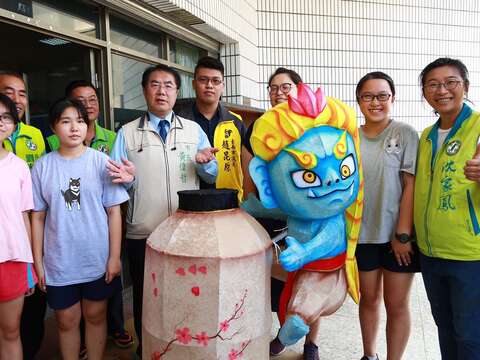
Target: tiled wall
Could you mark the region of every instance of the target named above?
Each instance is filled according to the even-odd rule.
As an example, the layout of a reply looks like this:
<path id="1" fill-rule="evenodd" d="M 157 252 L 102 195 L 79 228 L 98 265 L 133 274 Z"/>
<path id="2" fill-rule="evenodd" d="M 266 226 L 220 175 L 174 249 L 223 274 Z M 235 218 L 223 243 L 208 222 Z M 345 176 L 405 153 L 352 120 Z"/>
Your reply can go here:
<path id="1" fill-rule="evenodd" d="M 266 85 L 269 76 L 277 66 L 291 67 L 301 74 L 305 82 L 316 86 L 321 85 L 327 94 L 341 99 L 356 107 L 354 92 L 356 82 L 369 71 L 380 70 L 391 75 L 397 86 L 397 100 L 394 110 L 394 118 L 411 123 L 419 131 L 432 122 L 431 108 L 422 100 L 418 80 L 418 76 L 422 68 L 439 56 L 448 56 L 461 59 L 469 67 L 471 84 L 469 97 L 476 103 L 480 103 L 480 2 L 465 0 L 461 1 L 431 0 L 416 1 L 410 0 L 361 0 L 353 1 L 331 0 L 258 0 L 259 63 L 260 73 L 260 94 L 262 107 L 269 107 Z"/>
<path id="2" fill-rule="evenodd" d="M 249 105 L 256 107 L 260 106 L 259 100 L 259 86 L 258 57 L 257 0 L 172 0 L 164 1 L 147 1 L 152 5 L 170 3 L 189 12 L 206 23 L 192 26 L 198 30 L 212 37 L 221 43 L 220 57 L 226 68 L 226 88 L 223 99 L 230 102 Z"/>
<path id="3" fill-rule="evenodd" d="M 226 67 L 226 91 L 224 99 L 231 102 L 265 108 L 269 107 L 266 85 L 269 76 L 277 66 L 291 67 L 300 73 L 306 82 L 315 87 L 321 85 L 328 95 L 340 98 L 358 109 L 353 92 L 357 81 L 367 72 L 381 70 L 391 75 L 397 85 L 397 99 L 393 114 L 397 119 L 411 123 L 419 131 L 433 121 L 432 111 L 422 99 L 417 77 L 423 67 L 438 57 L 447 56 L 458 58 L 465 62 L 470 71 L 471 81 L 470 98 L 476 103 L 480 103 L 480 1 L 472 0 L 310 0 L 147 0 L 151 3 L 168 3 L 185 10 L 206 22 L 194 27 L 214 38 L 222 44 L 220 56 Z"/>

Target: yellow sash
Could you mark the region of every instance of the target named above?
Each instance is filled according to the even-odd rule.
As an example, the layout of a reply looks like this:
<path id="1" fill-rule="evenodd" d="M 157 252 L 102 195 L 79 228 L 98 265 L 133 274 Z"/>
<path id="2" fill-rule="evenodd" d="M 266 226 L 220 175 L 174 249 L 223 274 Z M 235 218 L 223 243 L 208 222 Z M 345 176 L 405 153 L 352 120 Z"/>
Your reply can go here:
<path id="1" fill-rule="evenodd" d="M 216 188 L 224 188 L 237 190 L 239 202 L 241 202 L 243 198 L 243 176 L 241 164 L 241 136 L 233 120 L 228 121 L 221 121 L 216 127 L 214 135 L 214 147 L 218 148 L 219 150 L 216 156 L 218 164 L 218 173 L 216 181 Z"/>

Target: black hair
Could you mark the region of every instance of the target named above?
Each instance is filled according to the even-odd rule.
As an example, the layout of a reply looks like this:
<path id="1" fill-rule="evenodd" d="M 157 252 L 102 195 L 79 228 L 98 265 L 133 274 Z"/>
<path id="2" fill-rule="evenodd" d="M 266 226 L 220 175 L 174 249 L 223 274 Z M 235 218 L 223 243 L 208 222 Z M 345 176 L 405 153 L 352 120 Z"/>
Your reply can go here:
<path id="1" fill-rule="evenodd" d="M 463 62 L 457 59 L 445 57 L 442 58 L 439 58 L 432 62 L 427 65 L 420 73 L 419 78 L 420 84 L 422 88 L 425 84 L 426 77 L 430 71 L 436 68 L 446 66 L 450 66 L 456 68 L 459 72 L 464 84 L 467 91 L 469 87 L 469 73 L 467 68 Z"/>
<path id="2" fill-rule="evenodd" d="M 179 74 L 178 71 L 171 67 L 164 64 L 157 64 L 157 65 L 149 67 L 145 70 L 142 76 L 142 81 L 141 83 L 144 90 L 147 85 L 151 74 L 155 71 L 160 71 L 168 73 L 172 75 L 173 75 L 176 85 L 177 89 L 180 89 L 181 85 L 181 79 Z"/>
<path id="3" fill-rule="evenodd" d="M 383 72 L 379 71 L 374 71 L 376 72 L 372 72 L 368 73 L 362 77 L 359 81 L 356 86 L 356 90 L 355 90 L 357 101 L 359 100 L 362 88 L 367 81 L 370 80 L 376 79 L 385 80 L 388 84 L 392 93 L 392 96 L 395 96 L 395 86 L 392 78 L 387 74 Z"/>
<path id="4" fill-rule="evenodd" d="M 20 121 L 18 115 L 18 114 L 15 103 L 7 96 L 3 94 L 0 94 L 0 103 L 1 103 L 5 106 L 12 117 L 13 117 L 15 125 L 19 123 Z"/>
<path id="5" fill-rule="evenodd" d="M 0 76 L 11 76 L 17 78 L 23 82 L 24 82 L 23 76 L 22 73 L 14 71 L 8 70 L 0 70 Z"/>
<path id="6" fill-rule="evenodd" d="M 272 81 L 274 77 L 280 74 L 287 74 L 291 79 L 295 85 L 297 85 L 302 82 L 303 82 L 301 77 L 298 73 L 293 70 L 282 67 L 278 67 L 275 71 L 269 78 L 268 82 L 268 86 L 270 86 Z"/>
<path id="7" fill-rule="evenodd" d="M 52 130 L 66 109 L 71 107 L 75 108 L 82 119 L 88 124 L 88 115 L 84 105 L 80 102 L 74 99 L 64 98 L 56 101 L 51 107 L 49 111 L 49 123 Z"/>
<path id="8" fill-rule="evenodd" d="M 98 98 L 98 91 L 96 87 L 89 81 L 81 79 L 82 80 L 75 80 L 71 82 L 66 86 L 65 91 L 65 95 L 67 98 L 71 97 L 72 92 L 77 88 L 80 87 L 87 87 L 92 88 L 97 96 Z"/>
<path id="9" fill-rule="evenodd" d="M 199 69 L 202 68 L 212 69 L 220 71 L 222 75 L 223 78 L 224 74 L 224 66 L 222 62 L 216 58 L 209 56 L 205 56 L 201 58 L 200 58 L 197 63 L 194 70 L 194 78 L 195 78 Z"/>

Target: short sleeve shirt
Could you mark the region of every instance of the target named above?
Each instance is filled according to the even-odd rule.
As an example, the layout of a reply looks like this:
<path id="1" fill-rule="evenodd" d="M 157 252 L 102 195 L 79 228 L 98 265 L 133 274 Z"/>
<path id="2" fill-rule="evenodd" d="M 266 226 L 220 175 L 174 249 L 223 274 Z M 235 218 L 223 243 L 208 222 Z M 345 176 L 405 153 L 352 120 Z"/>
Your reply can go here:
<path id="1" fill-rule="evenodd" d="M 33 263 L 32 252 L 30 242 L 25 225 L 22 212 L 33 209 L 32 186 L 30 171 L 25 161 L 24 161 L 9 151 L 6 157 L 0 160 L 0 259 L 0 263 L 8 261 L 15 261 Z"/>
<path id="2" fill-rule="evenodd" d="M 92 281 L 98 279 L 105 273 L 109 252 L 109 240 L 108 217 L 105 209 L 122 203 L 129 199 L 123 186 L 113 184 L 106 170 L 108 156 L 88 147 L 82 155 L 74 159 L 65 159 L 55 151 L 48 154 L 41 158 L 36 162 L 32 171 L 34 203 L 34 211 L 46 211 L 46 215 L 44 235 L 44 265 L 47 285 L 54 286 L 61 286 Z"/>
<path id="3" fill-rule="evenodd" d="M 414 128 L 407 124 L 392 120 L 382 133 L 374 138 L 369 138 L 365 136 L 362 129 L 360 129 L 361 149 L 361 158 L 363 167 L 364 181 L 365 186 L 364 207 L 359 243 L 374 243 L 379 244 L 389 242 L 395 232 L 399 214 L 400 203 L 403 190 L 401 177 L 401 173 L 405 172 L 414 175 L 418 145 L 418 135 Z"/>

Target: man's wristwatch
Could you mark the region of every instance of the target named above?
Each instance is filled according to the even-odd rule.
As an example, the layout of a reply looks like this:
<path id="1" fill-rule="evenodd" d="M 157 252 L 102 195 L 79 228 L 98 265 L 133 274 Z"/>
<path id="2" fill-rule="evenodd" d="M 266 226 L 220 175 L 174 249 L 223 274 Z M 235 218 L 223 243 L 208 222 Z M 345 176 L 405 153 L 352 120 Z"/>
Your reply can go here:
<path id="1" fill-rule="evenodd" d="M 405 233 L 397 233 L 396 232 L 395 237 L 400 243 L 405 244 L 411 241 L 411 236 L 409 234 Z"/>

